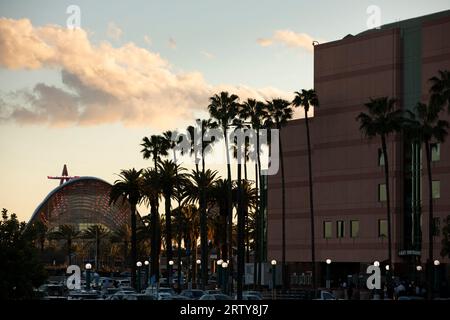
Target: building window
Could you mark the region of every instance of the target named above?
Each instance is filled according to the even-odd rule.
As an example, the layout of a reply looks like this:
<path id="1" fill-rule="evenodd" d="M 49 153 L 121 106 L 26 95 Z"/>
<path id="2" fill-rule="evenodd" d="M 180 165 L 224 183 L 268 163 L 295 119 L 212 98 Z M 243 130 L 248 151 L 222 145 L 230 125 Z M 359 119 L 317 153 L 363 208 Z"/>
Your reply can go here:
<path id="1" fill-rule="evenodd" d="M 379 219 L 381 220 L 378 220 L 378 236 L 381 237 L 387 237 L 388 235 L 388 231 L 387 220 L 383 219 Z"/>
<path id="2" fill-rule="evenodd" d="M 337 224 L 337 238 L 343 238 L 345 235 L 345 226 L 344 221 L 338 220 L 336 226 Z"/>
<path id="3" fill-rule="evenodd" d="M 432 225 L 433 231 L 433 236 L 440 236 L 440 218 L 438 217 L 434 217 L 433 220 L 433 227 Z"/>
<path id="4" fill-rule="evenodd" d="M 386 201 L 387 197 L 386 190 L 386 184 L 379 184 L 378 187 L 378 200 L 379 202 L 383 202 Z"/>
<path id="5" fill-rule="evenodd" d="M 378 151 L 378 166 L 384 166 L 385 163 L 384 156 L 383 152 L 381 148 L 379 148 Z"/>
<path id="6" fill-rule="evenodd" d="M 326 239 L 330 239 L 332 236 L 332 222 L 330 221 L 324 221 L 323 224 L 323 237 Z"/>
<path id="7" fill-rule="evenodd" d="M 432 198 L 435 199 L 439 199 L 440 197 L 440 181 L 436 180 L 437 181 L 432 181 Z"/>
<path id="8" fill-rule="evenodd" d="M 431 159 L 433 162 L 441 160 L 440 159 L 440 144 L 438 143 L 433 143 L 429 146 L 431 146 Z"/>
<path id="9" fill-rule="evenodd" d="M 351 238 L 355 238 L 359 236 L 359 220 L 351 220 L 350 223 L 350 234 Z"/>

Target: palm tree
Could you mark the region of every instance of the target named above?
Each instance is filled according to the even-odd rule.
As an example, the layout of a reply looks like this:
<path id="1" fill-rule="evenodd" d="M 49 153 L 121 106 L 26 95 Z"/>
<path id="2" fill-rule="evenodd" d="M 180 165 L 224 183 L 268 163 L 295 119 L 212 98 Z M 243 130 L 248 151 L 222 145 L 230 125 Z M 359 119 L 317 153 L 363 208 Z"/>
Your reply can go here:
<path id="1" fill-rule="evenodd" d="M 162 192 L 160 175 L 156 169 L 146 169 L 142 175 L 142 189 L 145 203 L 150 206 L 150 219 L 151 241 L 151 277 L 154 277 L 155 281 L 159 281 L 159 257 L 161 245 L 161 234 L 160 217 L 158 211 L 159 200 L 161 196 Z"/>
<path id="2" fill-rule="evenodd" d="M 157 165 L 159 160 L 161 156 L 167 156 L 170 148 L 170 144 L 168 140 L 164 136 L 158 135 L 152 135 L 150 138 L 146 137 L 143 138 L 143 143 L 140 145 L 144 148 L 140 151 L 143 155 L 143 158 L 146 159 L 152 158 L 154 162 L 154 168 L 157 169 Z"/>
<path id="3" fill-rule="evenodd" d="M 165 206 L 166 238 L 165 236 L 166 244 L 166 256 L 167 270 L 169 270 L 169 261 L 172 260 L 173 255 L 172 248 L 172 235 L 171 224 L 172 220 L 171 215 L 171 201 L 174 197 L 176 193 L 173 191 L 180 186 L 185 184 L 187 180 L 185 174 L 183 173 L 184 169 L 172 161 L 168 160 L 164 160 L 158 166 L 160 174 L 160 180 L 162 192 L 164 196 L 165 202 Z"/>
<path id="4" fill-rule="evenodd" d="M 193 170 L 188 176 L 190 178 L 190 182 L 185 184 L 185 201 L 188 203 L 200 202 L 202 199 L 206 204 L 211 196 L 211 189 L 216 179 L 217 172 L 209 169 L 203 172 Z M 200 213 L 200 231 L 201 253 L 202 288 L 206 287 L 208 280 L 208 251 L 206 218 L 206 208 L 203 208 Z"/>
<path id="5" fill-rule="evenodd" d="M 264 103 L 251 99 L 249 99 L 241 105 L 239 116 L 242 120 L 250 122 L 254 130 L 256 130 L 256 148 L 257 158 L 255 162 L 255 182 L 256 193 L 259 194 L 259 181 L 261 181 L 261 163 L 260 140 L 260 131 L 264 126 L 264 120 L 267 119 L 267 110 Z M 262 237 L 263 231 L 264 217 L 260 214 L 261 210 L 260 205 L 258 205 L 255 212 L 256 218 L 255 222 L 256 224 L 256 236 L 257 240 L 255 244 L 254 267 L 254 284 L 260 283 L 261 278 L 258 274 L 257 265 L 261 266 L 262 256 L 261 248 L 263 247 L 262 242 L 263 242 Z"/>
<path id="6" fill-rule="evenodd" d="M 282 195 L 282 268 L 283 290 L 285 291 L 288 285 L 287 269 L 286 260 L 286 236 L 285 232 L 286 228 L 285 224 L 286 220 L 285 215 L 285 179 L 283 153 L 282 148 L 281 131 L 284 126 L 286 126 L 289 120 L 292 119 L 293 111 L 288 101 L 281 99 L 274 99 L 267 102 L 267 118 L 266 122 L 267 126 L 273 126 L 279 130 L 279 145 L 280 165 L 281 173 Z"/>
<path id="7" fill-rule="evenodd" d="M 136 226 L 136 207 L 143 197 L 142 188 L 142 169 L 138 170 L 134 169 L 122 170 L 119 175 L 120 179 L 116 180 L 110 191 L 110 204 L 115 203 L 119 200 L 123 202 L 128 201 L 131 211 L 131 254 L 132 258 L 131 265 L 131 278 L 132 286 L 136 288 L 136 273 L 137 251 Z"/>
<path id="8" fill-rule="evenodd" d="M 414 119 L 410 124 L 408 129 L 412 131 L 412 135 L 416 140 L 419 143 L 423 144 L 425 148 L 427 171 L 428 197 L 429 214 L 428 221 L 428 236 L 429 248 L 427 265 L 428 283 L 427 293 L 429 298 L 432 299 L 433 267 L 433 232 L 434 234 L 433 225 L 434 218 L 433 211 L 433 201 L 432 174 L 431 165 L 432 161 L 431 154 L 432 150 L 431 146 L 432 142 L 443 143 L 448 133 L 449 124 L 447 121 L 439 119 L 439 114 L 443 108 L 443 104 L 434 98 L 430 98 L 429 104 L 419 103 L 416 106 Z"/>
<path id="9" fill-rule="evenodd" d="M 311 149 L 311 145 L 309 123 L 308 112 L 311 106 L 314 107 L 318 107 L 319 103 L 318 98 L 316 93 L 314 89 L 306 90 L 302 89 L 302 92 L 295 92 L 295 97 L 292 103 L 294 107 L 301 107 L 304 109 L 306 130 L 307 141 L 308 155 L 308 164 L 309 186 L 310 215 L 311 249 L 312 273 L 312 280 L 314 292 L 316 289 L 316 276 L 315 245 L 315 233 L 314 212 L 313 189 L 312 172 Z"/>
<path id="10" fill-rule="evenodd" d="M 99 270 L 99 265 L 100 249 L 101 241 L 106 238 L 109 237 L 110 233 L 109 230 L 104 227 L 100 225 L 94 225 L 89 227 L 87 228 L 89 229 L 84 230 L 82 234 L 82 238 L 86 239 L 93 240 L 95 244 L 95 264 L 96 270 Z"/>
<path id="11" fill-rule="evenodd" d="M 432 104 L 443 105 L 447 104 L 449 114 L 450 112 L 450 71 L 446 70 L 439 70 L 438 73 L 440 75 L 431 78 L 430 81 L 432 85 L 430 89 Z"/>
<path id="12" fill-rule="evenodd" d="M 238 96 L 227 92 L 222 92 L 210 98 L 210 102 L 208 109 L 211 117 L 217 121 L 218 125 L 222 128 L 224 136 L 227 165 L 227 179 L 229 183 L 227 194 L 228 206 L 228 216 L 229 220 L 228 233 L 229 231 L 228 239 L 229 241 L 228 246 L 228 250 L 231 255 L 232 251 L 232 247 L 231 243 L 232 233 L 232 203 L 231 168 L 229 149 L 228 128 L 232 124 L 238 113 Z M 228 259 L 228 252 L 226 252 L 225 260 Z"/>
<path id="13" fill-rule="evenodd" d="M 49 234 L 47 225 L 43 222 L 40 220 L 38 220 L 33 223 L 29 229 L 27 227 L 26 231 L 30 233 L 33 240 L 38 242 L 41 253 L 45 250 L 44 249 L 45 242 Z"/>
<path id="14" fill-rule="evenodd" d="M 131 237 L 131 229 L 129 225 L 125 224 L 124 224 L 110 234 L 110 241 L 113 243 L 118 243 L 122 244 L 123 248 L 123 260 L 124 266 L 128 266 L 128 250 Z"/>
<path id="15" fill-rule="evenodd" d="M 76 230 L 74 226 L 65 224 L 66 225 L 60 225 L 57 230 L 50 233 L 49 238 L 55 240 L 62 240 L 66 242 L 66 250 L 68 258 L 68 264 L 71 265 L 72 263 L 71 257 L 73 249 L 72 246 L 75 239 L 79 238 L 80 234 L 81 233 L 77 230 Z"/>
<path id="16" fill-rule="evenodd" d="M 372 139 L 376 137 L 380 137 L 383 157 L 384 161 L 385 181 L 386 189 L 388 241 L 388 265 L 392 264 L 392 245 L 391 222 L 390 197 L 389 176 L 389 165 L 386 141 L 389 135 L 400 131 L 403 123 L 403 112 L 400 110 L 395 110 L 395 104 L 396 100 L 384 97 L 373 99 L 371 98 L 369 102 L 364 105 L 368 108 L 368 113 L 361 112 L 356 118 L 360 123 L 360 129 L 368 139 Z"/>

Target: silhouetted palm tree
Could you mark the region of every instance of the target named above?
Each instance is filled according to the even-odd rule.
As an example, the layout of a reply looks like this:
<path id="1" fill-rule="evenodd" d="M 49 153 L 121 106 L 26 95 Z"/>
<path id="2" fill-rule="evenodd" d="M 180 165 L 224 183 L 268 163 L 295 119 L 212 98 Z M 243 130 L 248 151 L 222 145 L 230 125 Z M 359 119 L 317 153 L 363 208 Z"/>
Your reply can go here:
<path id="1" fill-rule="evenodd" d="M 412 121 L 409 125 L 408 129 L 412 132 L 411 136 L 418 142 L 424 145 L 425 149 L 427 172 L 428 196 L 429 215 L 428 220 L 428 236 L 429 248 L 427 266 L 427 273 L 428 277 L 427 282 L 428 286 L 427 293 L 430 300 L 432 298 L 433 290 L 432 284 L 434 280 L 433 273 L 433 247 L 434 225 L 433 204 L 432 171 L 431 167 L 432 159 L 431 154 L 432 152 L 431 143 L 443 143 L 448 133 L 449 124 L 447 121 L 439 119 L 439 114 L 443 108 L 443 104 L 437 100 L 430 98 L 429 104 L 419 103 L 416 105 L 415 114 Z"/>
<path id="2" fill-rule="evenodd" d="M 446 70 L 441 70 L 437 72 L 439 75 L 431 78 L 430 81 L 432 84 L 431 89 L 430 87 L 431 98 L 430 102 L 436 105 L 440 105 L 445 106 L 446 103 L 450 114 L 450 71 Z"/>
<path id="3" fill-rule="evenodd" d="M 173 259 L 172 244 L 172 233 L 171 224 L 172 220 L 171 215 L 171 201 L 175 195 L 175 190 L 186 183 L 187 179 L 183 171 L 186 170 L 180 167 L 180 166 L 169 160 L 164 160 L 158 166 L 160 174 L 160 180 L 162 192 L 164 196 L 165 202 L 165 211 L 166 233 L 165 237 L 166 243 L 166 254 L 167 270 L 169 270 L 169 261 Z"/>
<path id="4" fill-rule="evenodd" d="M 151 241 L 151 277 L 154 277 L 155 281 L 158 281 L 159 277 L 159 259 L 161 244 L 161 238 L 160 217 L 158 211 L 159 200 L 160 200 L 162 193 L 162 189 L 160 175 L 156 169 L 146 169 L 142 175 L 142 190 L 144 197 L 143 199 L 148 206 L 150 206 L 150 219 Z"/>
<path id="5" fill-rule="evenodd" d="M 128 201 L 131 211 L 131 257 L 132 255 L 131 264 L 131 278 L 132 286 L 136 288 L 136 273 L 137 251 L 136 228 L 136 207 L 143 197 L 142 188 L 142 169 L 138 170 L 134 169 L 122 170 L 119 175 L 120 179 L 116 180 L 110 191 L 110 204 L 120 201 L 124 202 Z"/>
<path id="6" fill-rule="evenodd" d="M 128 250 L 131 237 L 131 229 L 129 225 L 125 224 L 124 224 L 118 229 L 113 231 L 110 235 L 110 241 L 113 243 L 118 243 L 122 244 L 123 248 L 123 258 L 124 266 L 128 266 L 129 257 L 128 256 Z"/>
<path id="7" fill-rule="evenodd" d="M 216 171 L 212 171 L 208 169 L 204 172 L 197 171 L 193 170 L 188 176 L 190 179 L 190 183 L 186 183 L 185 188 L 186 202 L 191 203 L 200 202 L 200 198 L 205 199 L 206 203 L 210 197 L 211 188 L 215 181 L 217 173 Z M 200 231 L 201 253 L 202 288 L 206 287 L 208 280 L 208 243 L 207 241 L 206 210 L 201 210 L 200 215 Z"/>
<path id="8" fill-rule="evenodd" d="M 68 258 L 68 264 L 71 265 L 72 263 L 71 257 L 72 255 L 73 248 L 72 246 L 75 239 L 79 238 L 80 234 L 81 233 L 77 230 L 76 230 L 74 226 L 65 224 L 66 225 L 59 225 L 58 230 L 54 231 L 49 234 L 49 238 L 53 240 L 62 240 L 66 242 L 66 250 Z"/>
<path id="9" fill-rule="evenodd" d="M 274 99 L 267 102 L 267 117 L 266 124 L 269 126 L 273 126 L 279 130 L 279 150 L 280 162 L 281 176 L 282 198 L 282 268 L 283 290 L 287 290 L 288 283 L 286 259 L 286 236 L 285 232 L 286 228 L 285 225 L 286 221 L 285 214 L 285 180 L 284 165 L 281 134 L 282 128 L 287 125 L 288 121 L 292 119 L 293 111 L 288 101 L 281 99 Z"/>
<path id="10" fill-rule="evenodd" d="M 232 203 L 231 169 L 231 165 L 229 151 L 229 143 L 228 130 L 231 125 L 238 114 L 238 96 L 227 92 L 222 92 L 210 98 L 210 102 L 208 109 L 211 117 L 216 120 L 223 131 L 225 143 L 225 147 L 227 166 L 227 179 L 229 183 L 227 195 L 228 203 L 228 210 L 230 210 L 228 214 L 229 224 L 228 228 L 229 232 L 228 239 L 229 241 L 228 250 L 231 255 L 232 249 L 231 243 L 232 233 Z M 226 252 L 225 261 L 228 257 L 228 253 Z M 231 264 L 230 268 L 232 268 Z"/>
<path id="11" fill-rule="evenodd" d="M 295 92 L 295 97 L 292 103 L 294 107 L 301 107 L 304 109 L 306 130 L 307 141 L 308 155 L 308 165 L 309 187 L 310 216 L 311 247 L 312 275 L 312 279 L 313 289 L 315 292 L 317 283 L 316 280 L 316 271 L 315 248 L 315 222 L 313 192 L 312 170 L 311 151 L 311 144 L 309 122 L 308 112 L 310 109 L 310 107 L 318 107 L 319 103 L 318 98 L 316 93 L 314 89 L 306 90 L 302 89 L 302 92 Z"/>
<path id="12" fill-rule="evenodd" d="M 143 138 L 143 143 L 140 145 L 144 148 L 140 151 L 143 155 L 143 158 L 146 159 L 152 158 L 154 162 L 154 168 L 157 169 L 157 165 L 159 160 L 161 156 L 167 156 L 170 148 L 170 144 L 168 140 L 164 136 L 158 135 L 152 135 L 150 138 L 146 137 Z"/>
<path id="13" fill-rule="evenodd" d="M 242 104 L 239 112 L 239 116 L 242 120 L 250 122 L 254 130 L 256 130 L 256 151 L 257 157 L 255 163 L 255 184 L 256 192 L 259 196 L 260 191 L 259 188 L 259 183 L 261 180 L 261 161 L 260 138 L 260 131 L 264 126 L 264 122 L 267 117 L 267 110 L 265 104 L 254 99 L 249 99 Z M 257 240 L 254 247 L 254 284 L 260 284 L 261 277 L 258 274 L 257 265 L 261 266 L 262 256 L 263 238 L 262 240 L 263 231 L 264 217 L 259 213 L 264 211 L 260 209 L 262 195 L 259 198 L 259 203 L 256 208 L 255 216 L 256 232 L 256 238 Z"/>
<path id="14" fill-rule="evenodd" d="M 380 98 L 372 99 L 364 105 L 368 108 L 368 113 L 361 112 L 356 118 L 360 123 L 360 129 L 367 138 L 371 139 L 376 137 L 380 137 L 384 162 L 385 178 L 386 191 L 388 236 L 388 264 L 392 264 L 392 244 L 391 221 L 390 198 L 389 175 L 389 165 L 386 141 L 389 135 L 400 131 L 404 122 L 403 114 L 402 110 L 395 110 L 395 99 L 390 99 L 387 97 L 382 97 Z"/>
<path id="15" fill-rule="evenodd" d="M 96 270 L 99 270 L 100 264 L 100 249 L 101 241 L 106 238 L 109 237 L 110 233 L 109 230 L 104 227 L 100 225 L 94 225 L 89 227 L 87 228 L 89 229 L 84 230 L 82 234 L 82 238 L 90 240 L 93 240 L 95 244 L 95 264 Z"/>

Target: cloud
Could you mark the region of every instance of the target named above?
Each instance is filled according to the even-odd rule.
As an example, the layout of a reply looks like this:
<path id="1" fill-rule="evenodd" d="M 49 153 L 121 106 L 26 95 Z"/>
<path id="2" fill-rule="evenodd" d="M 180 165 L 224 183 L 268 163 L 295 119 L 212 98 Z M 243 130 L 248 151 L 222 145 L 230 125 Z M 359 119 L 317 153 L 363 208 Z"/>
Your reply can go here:
<path id="1" fill-rule="evenodd" d="M 206 51 L 200 51 L 200 54 L 204 56 L 205 58 L 209 59 L 213 59 L 215 57 L 214 54 L 211 53 Z"/>
<path id="2" fill-rule="evenodd" d="M 123 34 L 123 32 L 114 22 L 110 22 L 108 25 L 107 32 L 108 37 L 114 40 L 118 41 Z"/>
<path id="3" fill-rule="evenodd" d="M 257 42 L 260 46 L 265 47 L 269 46 L 273 44 L 273 40 L 265 38 L 259 38 L 258 37 Z"/>
<path id="4" fill-rule="evenodd" d="M 176 41 L 171 37 L 170 39 L 169 37 L 169 41 L 168 44 L 171 49 L 176 49 L 177 45 Z"/>
<path id="5" fill-rule="evenodd" d="M 107 42 L 96 44 L 91 43 L 86 32 L 82 29 L 72 30 L 54 25 L 34 27 L 28 19 L 19 20 L 0 18 L 0 67 L 11 69 L 53 69 L 61 73 L 61 86 L 50 86 L 44 83 L 36 83 L 32 89 L 25 89 L 0 95 L 0 119 L 25 124 L 38 124 L 54 126 L 94 125 L 120 122 L 127 126 L 149 126 L 154 128 L 165 129 L 184 124 L 194 118 L 194 114 L 206 109 L 209 97 L 221 90 L 227 90 L 237 94 L 244 99 L 250 97 L 261 99 L 284 95 L 285 93 L 274 88 L 262 88 L 258 89 L 245 86 L 226 85 L 214 86 L 207 83 L 200 72 L 175 72 L 169 62 L 156 53 L 129 43 L 116 47 Z"/>
<path id="6" fill-rule="evenodd" d="M 144 42 L 148 45 L 150 46 L 152 43 L 152 39 L 147 35 L 145 35 L 144 38 Z"/>
<path id="7" fill-rule="evenodd" d="M 276 30 L 271 38 L 261 38 L 257 39 L 257 43 L 261 46 L 265 47 L 270 46 L 276 43 L 279 43 L 288 47 L 293 48 L 301 48 L 309 52 L 313 52 L 313 47 L 312 43 L 315 39 L 311 36 L 305 33 L 297 33 L 291 30 L 286 29 L 286 30 Z M 319 42 L 323 42 L 321 39 Z"/>

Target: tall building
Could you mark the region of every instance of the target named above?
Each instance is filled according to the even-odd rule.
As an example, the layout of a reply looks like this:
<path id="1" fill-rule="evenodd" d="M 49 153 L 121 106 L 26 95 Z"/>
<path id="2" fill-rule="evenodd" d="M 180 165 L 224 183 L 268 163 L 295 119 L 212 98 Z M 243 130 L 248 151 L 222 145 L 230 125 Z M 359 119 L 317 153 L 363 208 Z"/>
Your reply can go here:
<path id="1" fill-rule="evenodd" d="M 322 266 L 327 258 L 332 260 L 334 273 L 341 275 L 358 274 L 375 261 L 384 262 L 388 257 L 384 163 L 379 139 L 368 140 L 363 135 L 355 118 L 366 109 L 364 105 L 371 98 L 387 96 L 397 99 L 399 108 L 412 110 L 418 101 L 427 102 L 430 78 L 440 70 L 450 70 L 450 10 L 387 25 L 355 35 L 349 35 L 340 40 L 314 46 L 314 86 L 321 101 L 311 120 L 312 158 L 314 192 L 316 259 Z M 397 274 L 411 274 L 419 264 L 424 265 L 428 256 L 428 195 L 424 154 L 420 147 L 407 142 L 401 135 L 390 136 L 388 142 L 392 219 L 392 256 Z M 307 272 L 311 270 L 308 170 L 305 123 L 303 118 L 291 121 L 282 132 L 282 139 L 286 178 L 286 257 L 291 273 Z M 450 260 L 440 256 L 441 242 L 440 228 L 450 212 L 450 141 L 434 147 L 432 164 L 435 225 L 434 258 L 440 260 L 442 271 Z M 268 178 L 268 259 L 281 260 L 281 182 L 280 173 Z M 450 120 L 446 111 L 442 117 Z"/>

